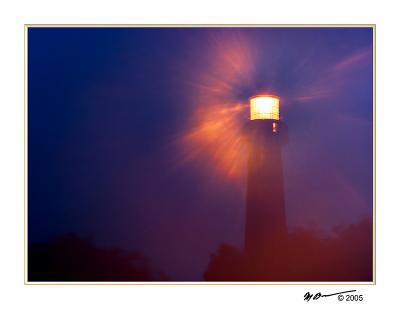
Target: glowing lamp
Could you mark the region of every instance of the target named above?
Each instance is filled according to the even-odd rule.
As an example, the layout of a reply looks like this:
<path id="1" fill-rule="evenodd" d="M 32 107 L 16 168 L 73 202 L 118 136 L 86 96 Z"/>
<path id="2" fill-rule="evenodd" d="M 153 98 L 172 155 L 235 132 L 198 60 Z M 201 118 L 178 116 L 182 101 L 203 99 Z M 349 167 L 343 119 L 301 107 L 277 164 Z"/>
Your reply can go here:
<path id="1" fill-rule="evenodd" d="M 271 95 L 257 95 L 250 98 L 250 120 L 263 119 L 268 119 L 279 120 L 279 97 Z"/>

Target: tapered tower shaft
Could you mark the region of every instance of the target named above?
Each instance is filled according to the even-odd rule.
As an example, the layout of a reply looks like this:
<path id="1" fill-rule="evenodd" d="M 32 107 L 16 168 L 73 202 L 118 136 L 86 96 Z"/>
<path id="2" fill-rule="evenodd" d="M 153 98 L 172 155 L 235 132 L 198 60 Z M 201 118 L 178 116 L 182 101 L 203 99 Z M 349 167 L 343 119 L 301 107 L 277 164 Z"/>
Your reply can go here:
<path id="1" fill-rule="evenodd" d="M 274 119 L 260 119 L 256 120 L 250 120 L 247 128 L 248 144 L 249 149 L 246 206 L 245 249 L 248 254 L 267 254 L 272 250 L 276 251 L 282 248 L 286 242 L 287 236 L 287 228 L 285 211 L 283 169 L 282 163 L 281 146 L 287 135 L 286 125 L 281 121 Z"/>

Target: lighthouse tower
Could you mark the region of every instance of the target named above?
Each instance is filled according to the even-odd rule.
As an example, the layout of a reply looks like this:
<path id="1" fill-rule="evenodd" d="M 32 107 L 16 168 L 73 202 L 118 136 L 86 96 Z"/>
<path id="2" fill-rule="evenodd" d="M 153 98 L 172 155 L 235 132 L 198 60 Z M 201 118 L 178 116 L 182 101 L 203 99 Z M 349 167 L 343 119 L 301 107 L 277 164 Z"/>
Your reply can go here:
<path id="1" fill-rule="evenodd" d="M 249 150 L 246 201 L 245 249 L 248 255 L 262 256 L 271 252 L 275 253 L 285 247 L 287 236 L 287 228 L 285 212 L 283 171 L 281 149 L 283 144 L 287 139 L 287 128 L 279 115 L 279 97 L 271 95 L 258 95 L 250 98 L 250 119 L 246 129 Z"/>

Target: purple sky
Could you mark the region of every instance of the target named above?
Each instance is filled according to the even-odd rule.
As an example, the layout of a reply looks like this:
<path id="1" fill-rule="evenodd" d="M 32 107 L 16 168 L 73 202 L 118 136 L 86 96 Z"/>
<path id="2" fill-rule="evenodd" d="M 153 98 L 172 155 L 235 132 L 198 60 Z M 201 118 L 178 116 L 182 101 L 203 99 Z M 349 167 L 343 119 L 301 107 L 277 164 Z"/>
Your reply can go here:
<path id="1" fill-rule="evenodd" d="M 351 224 L 372 216 L 373 168 L 373 41 L 372 28 L 93 28 L 31 28 L 28 32 L 28 230 L 30 244 L 69 232 L 92 238 L 97 244 L 141 251 L 158 267 L 177 280 L 199 280 L 207 266 L 210 254 L 223 242 L 241 247 L 244 235 L 244 209 L 246 150 L 240 138 L 240 132 L 248 117 L 248 97 L 260 92 L 271 92 L 281 97 L 281 113 L 289 129 L 289 142 L 284 148 L 284 164 L 286 211 L 289 228 L 303 227 L 319 231 L 323 235 L 331 235 L 334 227 Z"/>

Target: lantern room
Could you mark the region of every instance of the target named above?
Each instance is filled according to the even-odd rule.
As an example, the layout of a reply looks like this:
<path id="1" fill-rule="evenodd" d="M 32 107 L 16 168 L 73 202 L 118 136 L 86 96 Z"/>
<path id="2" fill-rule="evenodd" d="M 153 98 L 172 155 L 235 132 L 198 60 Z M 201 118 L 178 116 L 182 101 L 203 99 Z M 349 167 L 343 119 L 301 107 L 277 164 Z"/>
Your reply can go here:
<path id="1" fill-rule="evenodd" d="M 262 119 L 266 119 L 279 120 L 279 97 L 272 95 L 257 95 L 250 98 L 250 120 Z"/>

